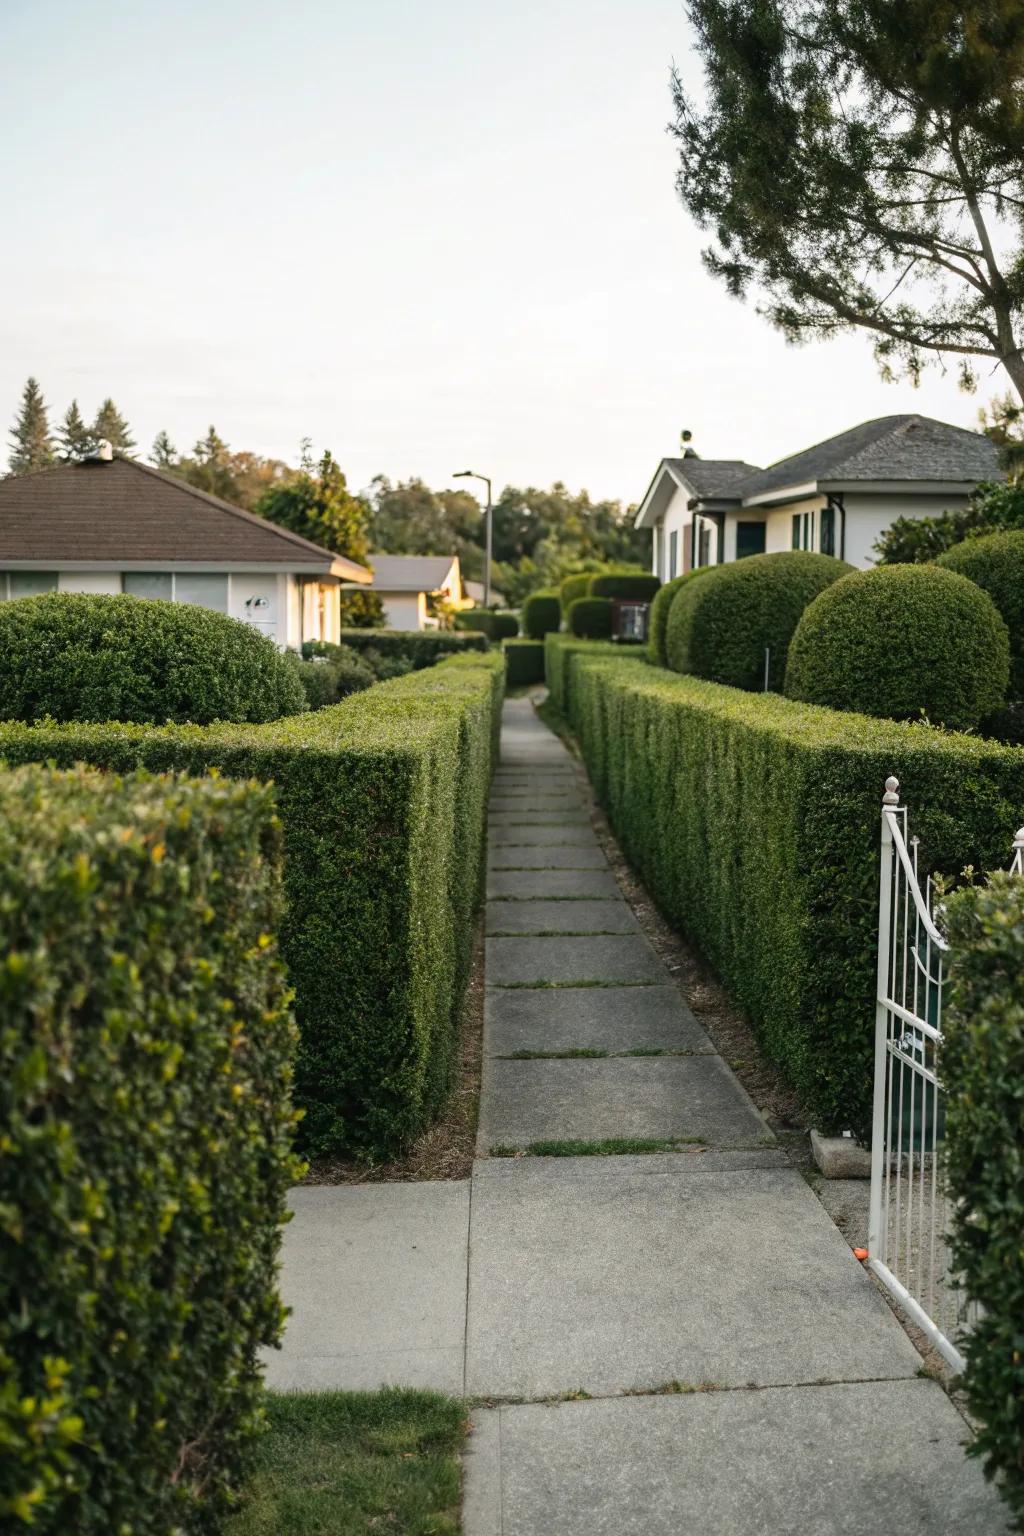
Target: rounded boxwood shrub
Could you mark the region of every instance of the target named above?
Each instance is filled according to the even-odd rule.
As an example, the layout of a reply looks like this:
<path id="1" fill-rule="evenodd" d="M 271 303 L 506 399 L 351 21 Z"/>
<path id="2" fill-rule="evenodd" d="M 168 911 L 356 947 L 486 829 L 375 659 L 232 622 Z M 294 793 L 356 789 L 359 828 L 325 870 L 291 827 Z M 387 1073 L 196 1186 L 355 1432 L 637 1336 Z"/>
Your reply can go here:
<path id="1" fill-rule="evenodd" d="M 567 615 L 569 608 L 573 602 L 588 595 L 594 572 L 584 572 L 571 575 L 563 579 L 560 585 L 560 603 L 563 616 Z"/>
<path id="2" fill-rule="evenodd" d="M 854 568 L 830 556 L 810 552 L 790 551 L 747 557 L 732 563 L 705 568 L 700 581 L 686 583 L 672 602 L 667 623 L 666 648 L 668 665 L 674 670 L 751 691 L 763 691 L 765 684 L 765 650 L 769 652 L 768 689 L 782 691 L 789 643 L 806 606 L 822 591 Z"/>
<path id="3" fill-rule="evenodd" d="M 611 572 L 596 575 L 591 577 L 588 590 L 590 596 L 638 602 L 648 602 L 652 601 L 661 584 L 658 577 L 649 573 Z"/>
<path id="4" fill-rule="evenodd" d="M 561 620 L 561 606 L 559 593 L 552 589 L 542 589 L 530 595 L 522 605 L 522 627 L 525 637 L 533 639 L 542 639 L 546 633 L 559 630 Z"/>
<path id="5" fill-rule="evenodd" d="M 894 565 L 856 572 L 831 586 L 810 604 L 796 629 L 790 649 L 785 691 L 790 697 L 838 709 L 901 720 L 921 719 L 956 729 L 970 729 L 1001 706 L 1007 687 L 1010 654 L 1007 629 L 990 597 L 965 576 L 934 566 Z"/>
<path id="6" fill-rule="evenodd" d="M 1024 529 L 968 539 L 949 550 L 936 561 L 937 565 L 966 577 L 987 592 L 1008 627 L 1011 652 L 1011 692 L 1015 698 L 1024 698 Z"/>
<path id="7" fill-rule="evenodd" d="M 686 584 L 716 567 L 698 567 L 661 585 L 652 601 L 649 619 L 648 650 L 650 658 L 655 664 L 667 667 L 669 663 L 666 652 L 667 629 L 670 609 L 677 592 Z"/>
<path id="8" fill-rule="evenodd" d="M 335 659 L 304 660 L 296 657 L 292 663 L 303 689 L 309 709 L 315 710 L 335 704 L 351 694 L 371 687 L 377 680 L 374 672 L 367 663 L 352 653 L 348 656 L 340 655 Z M 339 653 L 345 649 L 338 647 Z"/>
<path id="9" fill-rule="evenodd" d="M 585 597 L 572 602 L 568 612 L 568 625 L 570 632 L 580 638 L 607 639 L 611 636 L 613 623 L 613 607 L 611 599 L 606 597 Z"/>
<path id="10" fill-rule="evenodd" d="M 304 690 L 293 666 L 268 637 L 246 624 L 215 611 L 184 604 L 132 597 L 52 593 L 0 603 L 0 719 L 32 721 L 47 717 L 60 721 L 190 722 L 204 725 L 214 720 L 265 722 L 306 708 Z"/>

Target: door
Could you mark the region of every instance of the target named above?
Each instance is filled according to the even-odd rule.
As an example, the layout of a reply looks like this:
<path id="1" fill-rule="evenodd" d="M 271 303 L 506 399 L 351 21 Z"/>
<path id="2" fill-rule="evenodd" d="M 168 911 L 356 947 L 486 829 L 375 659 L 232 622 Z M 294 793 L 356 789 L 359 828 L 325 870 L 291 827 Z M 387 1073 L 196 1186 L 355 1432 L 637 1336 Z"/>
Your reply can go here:
<path id="1" fill-rule="evenodd" d="M 736 558 L 739 559 L 747 556 L 764 553 L 766 548 L 766 522 L 738 521 L 736 527 Z"/>
<path id="2" fill-rule="evenodd" d="M 259 576 L 233 575 L 231 579 L 231 612 L 233 616 L 250 624 L 279 644 L 278 582 L 276 575 Z"/>

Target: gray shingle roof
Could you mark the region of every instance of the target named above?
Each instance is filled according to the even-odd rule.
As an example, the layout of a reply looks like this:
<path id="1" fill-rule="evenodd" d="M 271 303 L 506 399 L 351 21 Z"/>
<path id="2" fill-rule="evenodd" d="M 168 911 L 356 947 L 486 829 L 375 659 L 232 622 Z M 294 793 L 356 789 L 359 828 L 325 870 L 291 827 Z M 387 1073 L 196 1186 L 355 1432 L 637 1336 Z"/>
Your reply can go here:
<path id="1" fill-rule="evenodd" d="M 758 471 L 758 467 L 741 460 L 705 459 L 694 456 L 682 458 L 672 458 L 665 461 L 673 471 L 684 478 L 698 496 L 711 498 L 731 494 L 733 487 L 746 477 Z"/>
<path id="2" fill-rule="evenodd" d="M 377 590 L 434 592 L 440 590 L 450 571 L 457 556 L 398 556 L 372 553 L 368 558 L 373 570 L 373 587 Z"/>
<path id="3" fill-rule="evenodd" d="M 744 500 L 773 490 L 814 481 L 979 481 L 1001 477 L 995 446 L 984 435 L 919 415 L 894 415 L 871 420 L 781 461 L 738 482 L 730 490 Z"/>
<path id="4" fill-rule="evenodd" d="M 183 563 L 271 564 L 309 572 L 344 574 L 348 580 L 368 580 L 365 569 L 332 553 L 291 532 L 194 487 L 183 480 L 129 459 L 66 464 L 32 474 L 0 479 L 0 562 L 33 560 L 44 568 L 84 561 Z"/>

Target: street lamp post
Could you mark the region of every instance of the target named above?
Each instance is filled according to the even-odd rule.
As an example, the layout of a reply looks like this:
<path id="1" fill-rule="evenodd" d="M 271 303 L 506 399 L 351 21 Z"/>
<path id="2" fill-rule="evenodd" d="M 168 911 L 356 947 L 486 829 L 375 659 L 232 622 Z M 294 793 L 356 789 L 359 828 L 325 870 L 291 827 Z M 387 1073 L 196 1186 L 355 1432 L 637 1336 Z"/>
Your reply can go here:
<path id="1" fill-rule="evenodd" d="M 486 484 L 487 494 L 485 513 L 485 562 L 484 585 L 484 606 L 489 609 L 491 602 L 492 526 L 492 483 L 490 478 L 472 471 L 467 470 L 453 473 L 453 478 L 475 478 Z"/>

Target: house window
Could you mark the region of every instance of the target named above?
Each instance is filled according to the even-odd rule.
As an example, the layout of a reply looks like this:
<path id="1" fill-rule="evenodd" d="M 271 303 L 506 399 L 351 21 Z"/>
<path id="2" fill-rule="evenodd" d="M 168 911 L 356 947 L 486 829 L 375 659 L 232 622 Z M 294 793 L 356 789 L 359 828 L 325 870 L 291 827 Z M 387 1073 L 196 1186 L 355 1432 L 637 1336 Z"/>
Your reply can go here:
<path id="1" fill-rule="evenodd" d="M 224 613 L 228 613 L 228 579 L 226 574 L 185 572 L 179 573 L 141 572 L 125 572 L 123 576 L 123 590 L 128 594 L 147 599 L 157 599 L 192 604 Z"/>
<path id="2" fill-rule="evenodd" d="M 678 565 L 678 531 L 672 531 L 669 538 L 669 562 L 668 579 L 671 580 L 677 575 Z"/>
<path id="3" fill-rule="evenodd" d="M 711 565 L 711 540 L 712 530 L 709 524 L 701 520 L 699 527 L 699 552 L 698 565 L 702 567 Z"/>
<path id="4" fill-rule="evenodd" d="M 127 594 L 149 599 L 173 600 L 173 576 L 169 573 L 125 572 L 123 576 L 123 591 Z"/>
<path id="5" fill-rule="evenodd" d="M 57 589 L 58 577 L 56 572 L 20 571 L 11 571 L 4 575 L 0 573 L 0 599 L 14 599 L 26 596 L 36 595 Z"/>
<path id="6" fill-rule="evenodd" d="M 766 526 L 764 522 L 744 521 L 738 521 L 736 525 L 736 558 L 740 559 L 752 555 L 764 553 L 766 548 Z"/>
<path id="7" fill-rule="evenodd" d="M 821 510 L 820 535 L 820 552 L 831 556 L 835 556 L 835 508 L 830 504 Z"/>
<path id="8" fill-rule="evenodd" d="M 813 550 L 815 545 L 815 512 L 793 513 L 792 520 L 792 549 Z"/>

